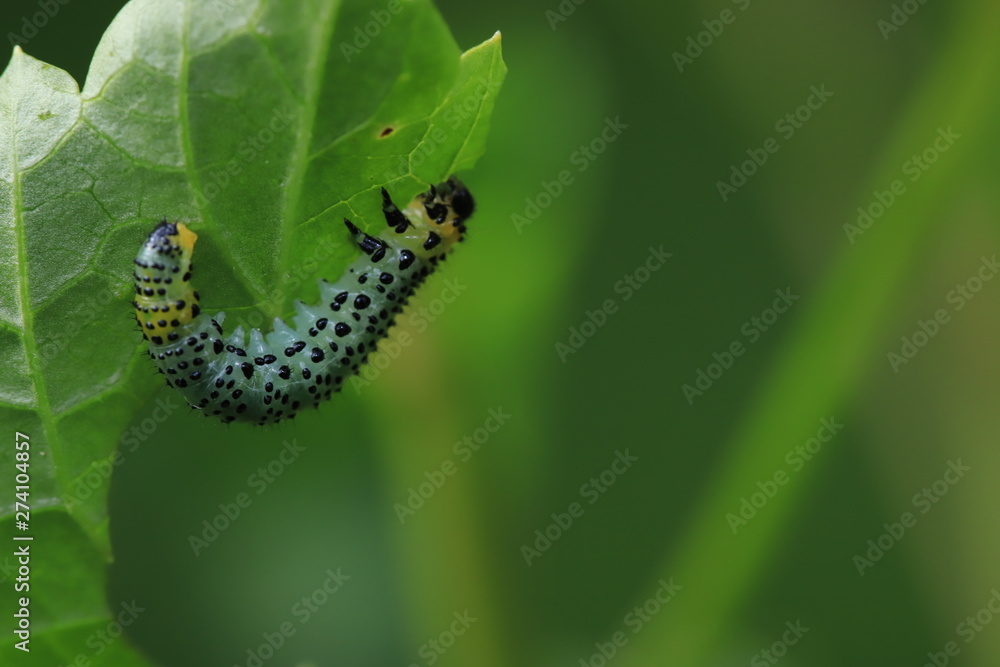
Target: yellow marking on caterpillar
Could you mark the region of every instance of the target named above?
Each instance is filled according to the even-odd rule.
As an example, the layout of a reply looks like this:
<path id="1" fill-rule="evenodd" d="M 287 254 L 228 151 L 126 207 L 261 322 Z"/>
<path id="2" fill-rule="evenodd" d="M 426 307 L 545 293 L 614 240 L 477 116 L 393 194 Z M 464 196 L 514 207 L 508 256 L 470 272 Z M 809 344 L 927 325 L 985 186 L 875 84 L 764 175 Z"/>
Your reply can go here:
<path id="1" fill-rule="evenodd" d="M 192 231 L 183 223 L 177 223 L 178 235 L 178 243 L 181 248 L 185 252 L 185 256 L 189 256 L 198 237 L 197 234 Z"/>
<path id="2" fill-rule="evenodd" d="M 134 302 L 137 321 L 146 337 L 150 339 L 157 337 L 163 341 L 168 340 L 170 334 L 178 328 L 190 322 L 198 315 L 199 311 L 193 288 L 183 277 L 188 270 L 194 244 L 199 236 L 182 223 L 176 223 L 177 232 L 163 237 L 181 253 L 180 271 L 171 278 L 171 282 L 146 282 L 144 278 L 160 280 L 157 270 L 150 268 L 140 268 L 136 270 L 137 284 L 140 288 L 149 287 L 157 291 L 154 295 L 138 294 Z M 158 294 L 160 289 L 164 290 L 165 294 Z"/>

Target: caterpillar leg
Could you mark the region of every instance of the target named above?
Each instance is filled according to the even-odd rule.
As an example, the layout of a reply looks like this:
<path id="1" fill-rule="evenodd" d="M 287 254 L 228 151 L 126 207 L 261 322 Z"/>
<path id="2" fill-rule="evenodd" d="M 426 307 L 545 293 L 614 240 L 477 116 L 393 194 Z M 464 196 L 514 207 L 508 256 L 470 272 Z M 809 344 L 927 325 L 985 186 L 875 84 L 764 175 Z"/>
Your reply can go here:
<path id="1" fill-rule="evenodd" d="M 383 204 L 382 208 L 385 219 L 388 226 L 393 228 L 396 232 L 401 234 L 405 232 L 412 224 L 398 208 L 392 200 L 387 190 L 383 187 L 381 190 Z"/>
<path id="2" fill-rule="evenodd" d="M 383 215 L 389 227 L 417 252 L 428 258 L 438 258 L 447 253 L 454 245 L 462 240 L 466 231 L 465 221 L 474 213 L 475 204 L 471 193 L 456 177 L 452 177 L 415 198 L 404 210 L 400 210 L 384 187 L 381 191 Z"/>
<path id="3" fill-rule="evenodd" d="M 373 262 L 378 262 L 384 257 L 388 246 L 383 240 L 369 235 L 363 232 L 353 224 L 350 220 L 345 218 L 344 221 L 345 225 L 354 238 L 358 246 L 363 252 L 371 257 Z"/>

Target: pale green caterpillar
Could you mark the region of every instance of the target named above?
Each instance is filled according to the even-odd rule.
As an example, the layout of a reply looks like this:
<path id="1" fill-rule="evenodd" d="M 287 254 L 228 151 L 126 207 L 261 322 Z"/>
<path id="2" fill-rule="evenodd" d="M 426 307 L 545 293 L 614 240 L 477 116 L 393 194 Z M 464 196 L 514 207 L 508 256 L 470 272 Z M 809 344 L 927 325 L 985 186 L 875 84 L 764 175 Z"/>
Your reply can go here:
<path id="1" fill-rule="evenodd" d="M 241 326 L 228 336 L 223 333 L 224 312 L 213 316 L 200 312 L 199 296 L 190 283 L 192 254 L 197 235 L 182 223 L 161 222 L 149 235 L 136 257 L 134 307 L 151 356 L 171 387 L 178 389 L 191 406 L 226 422 L 239 420 L 262 425 L 293 417 L 304 407 L 315 406 L 340 390 L 345 379 L 356 373 L 387 332 L 413 292 L 465 233 L 465 223 L 474 210 L 474 199 L 460 181 L 454 177 L 414 199 L 404 210 L 400 210 L 382 188 L 383 212 L 390 231 L 385 239 L 367 235 L 345 218 L 344 223 L 363 253 L 335 283 L 320 281 L 321 302 L 311 306 L 298 301 L 292 327 L 276 317 L 273 330 L 265 334 L 254 327 L 247 337 Z"/>

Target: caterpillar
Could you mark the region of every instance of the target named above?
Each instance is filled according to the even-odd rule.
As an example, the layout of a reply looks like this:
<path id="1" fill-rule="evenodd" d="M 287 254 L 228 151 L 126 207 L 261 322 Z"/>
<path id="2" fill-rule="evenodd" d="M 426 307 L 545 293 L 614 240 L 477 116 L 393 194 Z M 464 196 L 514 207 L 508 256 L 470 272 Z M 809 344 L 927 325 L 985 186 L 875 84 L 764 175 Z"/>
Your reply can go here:
<path id="1" fill-rule="evenodd" d="M 312 306 L 296 300 L 293 326 L 275 317 L 273 330 L 265 334 L 255 327 L 247 336 L 241 326 L 226 337 L 223 328 L 225 312 L 211 316 L 201 311 L 199 294 L 192 285 L 192 251 L 198 236 L 183 223 L 162 220 L 148 236 L 134 260 L 135 296 L 133 304 L 150 355 L 169 386 L 178 390 L 192 407 L 227 422 L 240 421 L 263 425 L 293 418 L 303 407 L 316 406 L 342 388 L 345 379 L 356 373 L 386 334 L 412 294 L 463 237 L 476 203 L 460 180 L 453 177 L 418 196 L 402 211 L 395 205 L 386 189 L 382 187 L 382 212 L 392 235 L 388 240 L 366 234 L 345 217 L 344 225 L 362 253 L 335 283 L 319 280 L 321 302 Z"/>

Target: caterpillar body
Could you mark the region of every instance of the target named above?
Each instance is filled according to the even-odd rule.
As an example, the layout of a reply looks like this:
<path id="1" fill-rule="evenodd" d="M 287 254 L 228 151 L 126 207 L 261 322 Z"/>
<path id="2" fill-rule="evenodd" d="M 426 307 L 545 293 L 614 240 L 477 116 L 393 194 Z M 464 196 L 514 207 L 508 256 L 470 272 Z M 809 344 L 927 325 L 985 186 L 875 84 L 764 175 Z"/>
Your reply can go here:
<path id="1" fill-rule="evenodd" d="M 227 336 L 223 331 L 224 313 L 211 316 L 201 311 L 198 292 L 192 287 L 192 254 L 197 235 L 184 224 L 161 221 L 149 235 L 135 259 L 135 311 L 152 359 L 171 387 L 177 388 L 191 406 L 226 422 L 241 421 L 263 425 L 294 417 L 303 407 L 315 407 L 341 389 L 345 379 L 356 373 L 386 334 L 412 294 L 456 243 L 462 240 L 475 204 L 470 192 L 454 177 L 417 196 L 403 211 L 396 207 L 386 189 L 382 188 L 382 210 L 390 231 L 388 239 L 370 236 L 345 219 L 346 228 L 363 253 L 334 284 L 320 279 L 321 302 L 314 306 L 296 300 L 293 326 L 275 317 L 273 330 L 265 334 L 255 327 L 247 335 L 240 326 Z"/>

